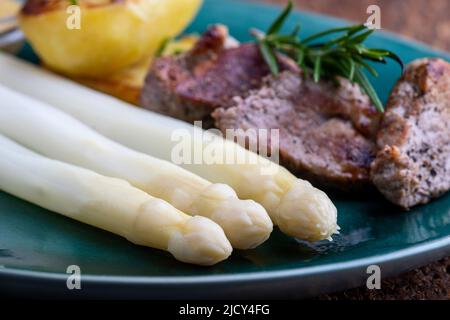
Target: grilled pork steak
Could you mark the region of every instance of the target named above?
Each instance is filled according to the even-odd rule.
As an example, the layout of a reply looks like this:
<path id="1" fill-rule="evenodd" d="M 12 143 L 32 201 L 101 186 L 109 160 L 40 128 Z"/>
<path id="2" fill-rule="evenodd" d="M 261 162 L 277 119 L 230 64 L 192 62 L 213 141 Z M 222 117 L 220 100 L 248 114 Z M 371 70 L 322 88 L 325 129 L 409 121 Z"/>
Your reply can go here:
<path id="1" fill-rule="evenodd" d="M 261 87 L 262 79 L 271 72 L 260 54 L 258 46 L 252 43 L 245 44 L 232 48 L 227 48 L 228 31 L 226 27 L 221 25 L 214 25 L 207 30 L 192 50 L 179 56 L 163 57 L 156 59 L 148 73 L 141 95 L 141 105 L 150 110 L 190 122 L 201 120 L 212 125 L 210 116 L 215 108 L 228 106 L 234 96 L 245 96 L 249 90 Z M 287 59 L 280 58 L 281 67 L 285 69 L 297 69 L 296 65 Z"/>
<path id="2" fill-rule="evenodd" d="M 285 71 L 277 77 L 269 76 L 260 89 L 251 91 L 247 97 L 235 98 L 231 107 L 217 109 L 213 114 L 216 126 L 224 132 L 228 129 L 280 129 L 280 163 L 295 173 L 320 185 L 331 186 L 346 190 L 352 187 L 360 187 L 369 183 L 369 169 L 376 152 L 372 138 L 377 130 L 380 116 L 366 95 L 362 93 L 359 87 L 344 79 L 339 79 L 339 86 L 332 82 L 322 81 L 318 83 L 295 72 Z"/>
<path id="3" fill-rule="evenodd" d="M 450 64 L 440 59 L 422 59 L 413 62 L 407 68 L 405 73 L 393 89 L 380 129 L 377 140 L 377 145 L 380 150 L 372 166 L 371 177 L 374 184 L 390 201 L 405 208 L 429 202 L 433 198 L 441 195 L 450 189 Z"/>

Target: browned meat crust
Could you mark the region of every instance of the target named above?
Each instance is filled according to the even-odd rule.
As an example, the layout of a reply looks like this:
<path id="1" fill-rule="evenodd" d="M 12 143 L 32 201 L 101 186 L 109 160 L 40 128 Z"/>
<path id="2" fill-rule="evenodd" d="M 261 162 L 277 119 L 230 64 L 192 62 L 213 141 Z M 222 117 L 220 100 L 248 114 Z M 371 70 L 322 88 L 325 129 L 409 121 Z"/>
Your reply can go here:
<path id="1" fill-rule="evenodd" d="M 405 73 L 393 89 L 380 129 L 377 140 L 379 151 L 371 169 L 371 177 L 374 184 L 389 200 L 398 205 L 407 208 L 420 204 L 424 204 L 450 190 L 450 64 L 440 59 L 422 59 L 413 62 L 407 68 Z"/>
<path id="2" fill-rule="evenodd" d="M 141 96 L 141 104 L 144 108 L 190 122 L 201 120 L 207 122 L 206 128 L 211 124 L 210 114 L 217 108 L 229 105 L 233 96 L 245 96 L 249 90 L 260 87 L 263 79 L 270 72 L 260 53 L 258 48 L 254 43 L 243 44 L 235 48 L 225 48 L 225 44 L 228 37 L 228 29 L 221 25 L 215 25 L 209 28 L 192 50 L 178 57 L 163 57 L 156 59 L 148 73 Z M 282 59 L 282 68 L 297 69 L 295 65 L 288 60 Z"/>
<path id="3" fill-rule="evenodd" d="M 217 127 L 224 132 L 228 129 L 280 129 L 280 162 L 295 173 L 320 185 L 335 187 L 344 190 L 359 188 L 369 183 L 369 172 L 370 164 L 375 156 L 375 146 L 370 138 L 376 131 L 379 121 L 379 116 L 369 99 L 358 87 L 343 79 L 339 79 L 339 85 L 325 81 L 317 83 L 309 79 L 305 79 L 296 72 L 284 72 L 278 77 L 269 76 L 261 89 L 252 91 L 247 98 L 236 98 L 232 107 L 227 109 L 222 108 L 215 111 L 213 115 Z"/>

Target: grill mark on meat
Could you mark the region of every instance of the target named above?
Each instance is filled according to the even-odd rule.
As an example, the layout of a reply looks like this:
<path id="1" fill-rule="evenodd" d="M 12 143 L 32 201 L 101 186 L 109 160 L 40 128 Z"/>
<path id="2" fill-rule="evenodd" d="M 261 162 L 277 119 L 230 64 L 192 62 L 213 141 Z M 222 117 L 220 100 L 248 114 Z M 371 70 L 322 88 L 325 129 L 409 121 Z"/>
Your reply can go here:
<path id="1" fill-rule="evenodd" d="M 407 209 L 419 204 L 424 204 L 450 190 L 450 64 L 440 59 L 422 59 L 412 62 L 407 68 L 405 73 L 395 86 L 390 97 L 377 139 L 377 144 L 379 151 L 371 169 L 371 179 L 378 189 L 392 202 Z"/>

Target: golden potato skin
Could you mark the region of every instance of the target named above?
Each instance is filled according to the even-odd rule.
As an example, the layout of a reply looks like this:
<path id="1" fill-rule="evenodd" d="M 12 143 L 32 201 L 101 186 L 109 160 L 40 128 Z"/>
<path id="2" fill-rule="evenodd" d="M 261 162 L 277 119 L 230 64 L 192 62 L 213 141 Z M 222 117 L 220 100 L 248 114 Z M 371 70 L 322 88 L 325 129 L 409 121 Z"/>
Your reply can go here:
<path id="1" fill-rule="evenodd" d="M 73 76 L 98 77 L 106 76 L 149 57 L 156 51 L 164 39 L 174 36 L 183 30 L 195 15 L 203 0 L 77 0 L 81 10 L 81 30 L 67 28 L 66 23 L 69 15 L 65 10 L 71 5 L 69 0 L 28 0 L 19 14 L 19 22 L 22 29 L 33 48 L 43 61 L 45 65 L 58 72 Z"/>
<path id="2" fill-rule="evenodd" d="M 114 73 L 104 77 L 91 78 L 87 77 L 72 77 L 70 78 L 84 85 L 113 96 L 137 106 L 140 104 L 140 94 L 143 87 L 146 75 L 153 59 L 149 58 L 138 63 L 117 71 Z M 189 35 L 177 40 L 175 40 L 169 43 L 161 54 L 164 56 L 177 54 L 189 50 L 194 46 L 198 39 L 198 36 Z"/>

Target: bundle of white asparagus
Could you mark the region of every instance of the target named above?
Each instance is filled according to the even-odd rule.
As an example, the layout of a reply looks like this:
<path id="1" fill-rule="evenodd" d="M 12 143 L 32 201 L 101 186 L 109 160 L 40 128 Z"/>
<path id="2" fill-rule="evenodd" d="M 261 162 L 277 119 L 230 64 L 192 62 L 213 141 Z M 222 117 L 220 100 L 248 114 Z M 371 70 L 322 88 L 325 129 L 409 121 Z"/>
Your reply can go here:
<path id="1" fill-rule="evenodd" d="M 233 189 L 223 184 L 213 184 L 202 178 L 169 162 L 160 160 L 125 147 L 104 137 L 70 116 L 48 105 L 32 99 L 5 87 L 0 86 L 0 132 L 33 150 L 51 158 L 89 169 L 104 175 L 124 179 L 136 187 L 155 197 L 163 199 L 178 209 L 193 216 L 198 215 L 210 218 L 223 228 L 233 247 L 240 249 L 254 248 L 269 238 L 273 228 L 272 222 L 264 208 L 253 200 L 240 200 Z"/>
<path id="2" fill-rule="evenodd" d="M 152 197 L 122 180 L 103 176 L 94 172 L 41 156 L 0 135 L 0 189 L 25 200 L 47 209 L 88 224 L 111 232 L 124 237 L 133 243 L 168 251 L 177 259 L 184 262 L 202 265 L 212 265 L 226 259 L 232 253 L 232 248 L 223 231 L 215 222 L 203 217 L 191 217 L 178 210 L 163 200 Z"/>
<path id="3" fill-rule="evenodd" d="M 191 132 L 193 127 L 186 123 L 136 108 L 116 99 L 81 86 L 9 56 L 0 53 L 0 83 L 4 85 L 48 103 L 68 113 L 108 137 L 138 151 L 170 161 L 173 149 L 178 142 L 172 140 L 172 133 L 181 129 Z M 338 232 L 337 219 L 337 210 L 326 194 L 306 182 L 297 178 L 281 167 L 269 174 L 263 169 L 272 165 L 268 160 L 251 153 L 233 142 L 207 138 L 198 142 L 204 149 L 213 146 L 232 158 L 255 159 L 245 164 L 207 164 L 199 165 L 188 163 L 181 165 L 185 168 L 212 182 L 229 184 L 242 199 L 252 199 L 260 203 L 265 207 L 273 221 L 284 232 L 295 237 L 311 241 L 330 239 L 333 234 Z M 211 163 L 210 159 L 204 159 L 204 163 Z"/>

